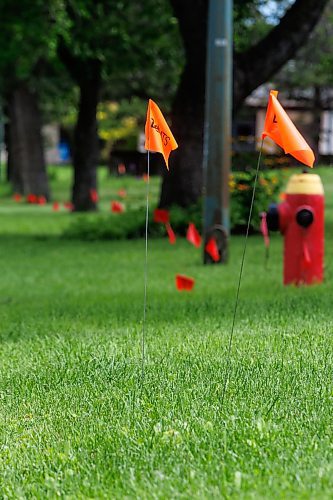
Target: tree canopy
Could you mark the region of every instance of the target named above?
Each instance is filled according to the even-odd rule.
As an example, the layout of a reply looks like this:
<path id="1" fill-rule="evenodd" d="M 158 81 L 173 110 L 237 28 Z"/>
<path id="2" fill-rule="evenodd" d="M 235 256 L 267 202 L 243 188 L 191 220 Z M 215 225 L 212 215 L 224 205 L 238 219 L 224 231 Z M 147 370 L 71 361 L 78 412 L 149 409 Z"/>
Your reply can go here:
<path id="1" fill-rule="evenodd" d="M 171 107 L 174 130 L 182 147 L 175 155 L 174 175 L 169 176 L 170 188 L 164 185 L 161 204 L 179 203 L 187 204 L 197 200 L 201 193 L 202 181 L 202 147 L 205 80 L 207 12 L 208 0 L 146 0 L 142 3 L 128 0 L 50 0 L 50 2 L 22 0 L 19 7 L 9 0 L 2 0 L 0 8 L 2 27 L 0 34 L 0 88 L 3 96 L 15 81 L 24 81 L 30 88 L 37 89 L 44 109 L 54 116 L 62 113 L 67 103 L 78 106 L 78 126 L 84 126 L 79 140 L 93 148 L 92 136 L 96 133 L 96 112 L 98 103 L 102 100 L 129 99 L 133 96 L 146 100 L 150 96 L 165 107 Z M 263 0 L 234 0 L 234 110 L 236 111 L 250 92 L 273 76 L 305 43 L 329 0 L 278 0 L 268 3 Z M 89 153 L 87 149 L 78 160 L 77 169 L 86 168 L 79 165 Z M 322 54 L 322 67 L 329 65 L 330 55 L 327 50 L 326 60 Z M 91 170 L 97 166 L 94 153 L 89 160 Z M 85 134 L 90 134 L 90 140 L 84 140 Z"/>

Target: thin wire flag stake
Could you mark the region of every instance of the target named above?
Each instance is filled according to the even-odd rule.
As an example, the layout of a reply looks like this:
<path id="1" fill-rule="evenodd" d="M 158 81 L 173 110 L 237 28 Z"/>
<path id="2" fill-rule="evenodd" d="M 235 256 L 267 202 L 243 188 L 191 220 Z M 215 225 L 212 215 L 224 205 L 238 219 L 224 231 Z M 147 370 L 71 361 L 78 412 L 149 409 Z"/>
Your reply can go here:
<path id="1" fill-rule="evenodd" d="M 312 168 L 315 158 L 312 150 L 295 126 L 277 99 L 278 91 L 271 90 L 269 96 L 259 155 L 257 165 L 247 226 L 245 241 L 240 269 L 232 325 L 228 345 L 226 366 L 223 387 L 221 406 L 223 406 L 230 369 L 230 357 L 236 316 L 239 299 L 239 295 L 244 264 L 248 237 L 254 202 L 264 138 L 267 136 L 283 149 L 286 154 L 291 154 L 299 161 Z M 266 252 L 266 262 L 267 264 L 268 252 Z"/>
<path id="2" fill-rule="evenodd" d="M 248 239 L 249 231 L 252 215 L 256 189 L 258 176 L 260 165 L 261 158 L 263 145 L 263 139 L 262 139 L 257 163 L 254 183 L 253 188 L 251 201 L 249 213 L 247 224 L 245 240 L 241 262 L 238 281 L 235 304 L 234 309 L 231 330 L 229 338 L 225 371 L 222 396 L 221 403 L 221 407 L 223 406 L 230 369 L 230 358 L 236 317 L 238 305 L 241 282 L 243 271 Z"/>
<path id="3" fill-rule="evenodd" d="M 143 315 L 142 336 L 141 343 L 142 357 L 141 361 L 142 379 L 144 379 L 145 371 L 146 337 L 147 296 L 148 272 L 148 230 L 149 208 L 150 165 L 150 151 L 161 152 L 163 156 L 168 170 L 168 159 L 171 151 L 177 148 L 178 145 L 173 136 L 172 133 L 159 108 L 155 102 L 149 99 L 147 113 L 145 128 L 145 148 L 148 152 L 147 159 L 147 178 L 146 201 L 145 241 L 145 254 L 144 277 L 144 292 Z"/>
<path id="4" fill-rule="evenodd" d="M 146 192 L 146 208 L 145 231 L 145 254 L 144 277 L 144 293 L 143 314 L 142 337 L 142 341 L 141 345 L 142 351 L 142 379 L 144 379 L 145 353 L 145 328 L 146 320 L 147 298 L 147 292 L 148 270 L 148 232 L 149 210 L 149 199 L 150 177 L 150 153 L 148 148 L 147 161 L 147 178 L 146 185 L 147 183 Z M 149 146 L 149 139 L 148 144 Z"/>

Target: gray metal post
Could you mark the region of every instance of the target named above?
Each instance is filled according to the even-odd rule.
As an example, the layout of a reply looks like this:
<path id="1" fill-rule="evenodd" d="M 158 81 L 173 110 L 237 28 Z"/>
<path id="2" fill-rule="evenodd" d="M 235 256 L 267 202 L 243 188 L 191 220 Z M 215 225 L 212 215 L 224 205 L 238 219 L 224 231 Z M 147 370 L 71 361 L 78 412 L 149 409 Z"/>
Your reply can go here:
<path id="1" fill-rule="evenodd" d="M 226 246 L 230 228 L 229 203 L 229 181 L 231 158 L 231 142 L 232 136 L 231 131 L 232 109 L 232 53 L 233 49 L 232 32 L 232 0 L 210 0 L 209 6 L 207 51 L 206 88 L 204 159 L 204 231 L 205 241 L 214 233 L 224 233 L 224 237 L 220 239 L 220 243 Z M 219 247 L 221 256 L 220 263 L 226 259 L 227 252 Z M 211 262 L 205 254 L 205 262 Z M 219 237 L 215 238 L 219 243 Z"/>
<path id="2" fill-rule="evenodd" d="M 1 102 L 0 103 L 0 183 L 2 179 L 2 163 L 1 165 L 2 159 L 2 151 L 4 143 L 4 126 L 2 109 Z"/>

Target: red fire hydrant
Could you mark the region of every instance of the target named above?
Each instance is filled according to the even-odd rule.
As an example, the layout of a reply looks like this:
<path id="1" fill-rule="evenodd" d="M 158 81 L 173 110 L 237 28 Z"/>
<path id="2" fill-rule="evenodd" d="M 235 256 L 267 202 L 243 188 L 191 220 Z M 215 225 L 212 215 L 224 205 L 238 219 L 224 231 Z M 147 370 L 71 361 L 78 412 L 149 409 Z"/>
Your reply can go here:
<path id="1" fill-rule="evenodd" d="M 291 176 L 286 189 L 286 197 L 283 203 L 276 205 L 271 205 L 267 213 L 267 225 L 270 230 L 280 230 L 284 237 L 284 284 L 310 284 L 323 282 L 324 241 L 324 191 L 320 177 L 315 174 L 302 173 Z"/>

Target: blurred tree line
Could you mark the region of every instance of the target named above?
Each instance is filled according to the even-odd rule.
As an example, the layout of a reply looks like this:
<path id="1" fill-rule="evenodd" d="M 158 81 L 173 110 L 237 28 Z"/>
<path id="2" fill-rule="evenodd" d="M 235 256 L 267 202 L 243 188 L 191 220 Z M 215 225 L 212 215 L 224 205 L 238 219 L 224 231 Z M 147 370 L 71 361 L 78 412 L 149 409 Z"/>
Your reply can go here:
<path id="1" fill-rule="evenodd" d="M 67 113 L 75 113 L 76 119 L 73 140 L 73 165 L 74 171 L 72 199 L 76 211 L 92 210 L 96 208 L 96 199 L 90 195 L 96 188 L 96 170 L 99 157 L 96 110 L 100 102 L 140 99 L 144 102 L 150 97 L 170 110 L 173 132 L 180 146 L 171 158 L 171 171 L 163 180 L 160 202 L 161 207 L 176 204 L 184 206 L 194 203 L 202 194 L 202 159 L 208 0 L 145 0 L 141 2 L 126 0 L 21 0 L 19 5 L 11 0 L 0 0 L 0 95 L 6 122 L 5 140 L 8 153 L 8 178 L 16 192 L 23 194 L 32 193 L 50 198 L 41 133 L 41 124 L 51 116 L 59 120 Z M 256 88 L 270 78 L 305 45 L 329 0 L 278 0 L 271 3 L 269 10 L 264 0 L 234 0 L 234 83 L 233 106 L 235 114 L 246 97 Z"/>

